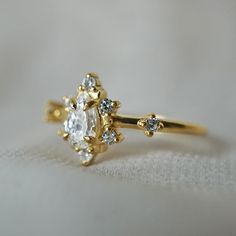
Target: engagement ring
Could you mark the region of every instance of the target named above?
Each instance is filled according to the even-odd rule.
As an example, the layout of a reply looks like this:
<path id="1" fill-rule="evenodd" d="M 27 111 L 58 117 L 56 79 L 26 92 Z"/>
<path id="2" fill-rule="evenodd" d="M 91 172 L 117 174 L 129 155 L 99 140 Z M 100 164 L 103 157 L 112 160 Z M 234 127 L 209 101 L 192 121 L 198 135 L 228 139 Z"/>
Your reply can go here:
<path id="1" fill-rule="evenodd" d="M 107 93 L 104 89 L 98 76 L 94 73 L 88 73 L 83 80 L 80 86 L 78 87 L 76 95 L 72 97 L 63 97 L 63 102 L 49 101 L 46 108 L 46 121 L 54 123 L 63 123 L 63 127 L 57 132 L 64 140 L 68 141 L 71 146 L 77 153 L 82 165 L 87 166 L 92 163 L 97 154 L 101 153 L 106 151 L 110 145 L 116 144 L 122 142 L 124 138 L 120 130 L 122 128 L 129 128 L 143 131 L 146 136 L 151 137 L 157 133 L 177 133 L 202 135 L 206 133 L 206 129 L 201 126 L 193 124 L 167 119 L 157 114 L 152 113 L 145 116 L 138 117 L 116 114 L 121 105 L 119 101 L 112 100 L 107 97 Z"/>

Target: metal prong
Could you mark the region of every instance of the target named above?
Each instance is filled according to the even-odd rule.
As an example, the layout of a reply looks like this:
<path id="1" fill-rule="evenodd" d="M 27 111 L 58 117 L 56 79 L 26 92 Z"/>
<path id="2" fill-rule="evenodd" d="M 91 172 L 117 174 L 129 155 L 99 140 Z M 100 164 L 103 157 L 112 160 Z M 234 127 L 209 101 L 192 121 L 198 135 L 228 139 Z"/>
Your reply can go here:
<path id="1" fill-rule="evenodd" d="M 67 141 L 69 137 L 69 133 L 65 133 L 63 134 L 63 138 L 66 142 Z"/>
<path id="2" fill-rule="evenodd" d="M 154 113 L 152 113 L 148 116 L 151 118 L 156 118 L 156 114 Z"/>
<path id="3" fill-rule="evenodd" d="M 87 111 L 89 109 L 93 107 L 97 104 L 96 101 L 92 100 L 93 101 L 89 101 L 86 103 L 85 104 L 83 108 L 83 111 Z"/>
<path id="4" fill-rule="evenodd" d="M 140 119 L 142 120 L 139 120 L 137 124 L 140 128 L 144 128 L 146 125 L 146 121 L 144 119 Z"/>
<path id="5" fill-rule="evenodd" d="M 78 92 L 82 92 L 86 90 L 85 89 L 84 86 L 80 85 L 77 90 Z"/>
<path id="6" fill-rule="evenodd" d="M 94 147 L 91 146 L 87 148 L 87 152 L 91 154 L 95 154 L 95 150 Z"/>
<path id="7" fill-rule="evenodd" d="M 158 128 L 158 130 L 160 130 L 164 128 L 164 124 L 161 122 L 160 121 Z"/>
<path id="8" fill-rule="evenodd" d="M 97 73 L 91 72 L 87 74 L 86 75 L 87 78 L 91 77 L 97 79 L 100 77 L 96 74 Z"/>
<path id="9" fill-rule="evenodd" d="M 93 161 L 94 158 L 90 159 L 92 160 L 87 160 L 81 161 L 81 165 L 86 167 L 90 165 Z"/>
<path id="10" fill-rule="evenodd" d="M 85 136 L 83 137 L 84 141 L 85 141 L 89 144 L 94 144 L 96 140 L 95 137 L 89 136 Z"/>
<path id="11" fill-rule="evenodd" d="M 77 108 L 77 103 L 75 99 L 73 98 L 71 98 L 70 101 L 70 105 L 72 109 L 76 110 Z"/>
<path id="12" fill-rule="evenodd" d="M 91 89 L 90 87 L 90 92 L 97 93 L 99 92 L 97 88 L 96 87 L 92 87 Z"/>
<path id="13" fill-rule="evenodd" d="M 69 133 L 68 133 L 61 129 L 62 130 L 58 130 L 58 132 L 57 132 L 59 136 L 61 136 L 65 141 L 68 140 L 69 136 Z"/>
<path id="14" fill-rule="evenodd" d="M 81 151 L 81 148 L 77 147 L 74 147 L 74 150 L 77 152 Z"/>
<path id="15" fill-rule="evenodd" d="M 117 136 L 114 141 L 116 142 L 114 143 L 119 143 L 123 141 L 124 139 L 124 138 L 123 134 L 119 133 L 117 133 Z"/>
<path id="16" fill-rule="evenodd" d="M 151 137 L 155 134 L 151 131 L 147 131 L 147 130 L 144 132 L 146 136 Z"/>
<path id="17" fill-rule="evenodd" d="M 121 102 L 119 101 L 112 101 L 112 103 L 111 104 L 114 109 L 117 109 L 121 107 Z"/>
<path id="18" fill-rule="evenodd" d="M 71 109 L 76 110 L 77 108 L 77 102 L 75 98 L 73 97 L 69 98 L 71 97 L 64 96 L 63 99 L 64 103 L 66 108 L 65 108 L 68 113 L 70 110 Z"/>
<path id="19" fill-rule="evenodd" d="M 112 126 L 110 126 L 107 124 L 106 126 L 105 124 L 104 131 L 113 131 L 114 129 L 110 127 Z"/>

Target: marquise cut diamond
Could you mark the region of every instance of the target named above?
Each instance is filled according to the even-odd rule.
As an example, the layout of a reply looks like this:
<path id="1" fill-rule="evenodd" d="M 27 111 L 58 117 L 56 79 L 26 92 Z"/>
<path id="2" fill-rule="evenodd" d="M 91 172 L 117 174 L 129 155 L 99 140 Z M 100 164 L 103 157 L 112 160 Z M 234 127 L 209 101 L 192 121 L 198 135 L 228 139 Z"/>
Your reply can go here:
<path id="1" fill-rule="evenodd" d="M 90 136 L 94 137 L 96 136 L 96 132 L 98 120 L 98 116 L 96 108 L 91 108 L 86 111 L 83 110 L 84 104 L 90 99 L 88 93 L 84 92 L 78 97 L 77 102 L 77 109 L 69 112 L 68 117 L 64 124 L 64 129 L 69 135 L 69 139 L 72 145 L 79 148 L 84 149 L 88 147 L 88 144 L 83 140 L 84 136 Z"/>

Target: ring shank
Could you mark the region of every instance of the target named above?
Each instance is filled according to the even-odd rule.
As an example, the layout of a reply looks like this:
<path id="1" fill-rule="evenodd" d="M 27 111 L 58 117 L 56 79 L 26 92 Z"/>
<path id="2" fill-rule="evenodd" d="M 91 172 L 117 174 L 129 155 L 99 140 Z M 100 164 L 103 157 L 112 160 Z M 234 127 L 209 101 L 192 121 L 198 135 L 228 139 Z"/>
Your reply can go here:
<path id="1" fill-rule="evenodd" d="M 158 115 L 156 115 L 157 119 L 159 120 L 162 125 L 158 131 L 158 132 L 169 133 L 179 133 L 188 134 L 203 135 L 207 132 L 206 128 L 201 126 L 185 122 L 170 120 L 162 117 Z M 64 122 L 67 116 L 67 112 L 65 110 L 63 103 L 53 101 L 49 101 L 46 107 L 45 112 L 45 119 L 47 122 L 56 123 L 60 123 Z M 113 124 L 115 128 L 129 128 L 138 130 L 142 130 L 141 129 L 138 125 L 138 120 L 146 118 L 144 117 L 136 117 L 132 116 L 122 115 L 114 114 L 116 115 L 112 115 L 113 120 Z"/>
<path id="2" fill-rule="evenodd" d="M 185 122 L 178 121 L 166 119 L 160 116 L 156 115 L 157 118 L 162 124 L 163 125 L 158 132 L 169 133 L 179 133 L 190 134 L 203 135 L 207 132 L 206 128 L 201 126 Z M 124 115 L 114 115 L 113 117 L 114 125 L 115 127 L 120 128 L 126 128 L 137 129 L 141 130 L 137 124 L 139 120 L 145 118 L 143 117 L 136 117 Z"/>

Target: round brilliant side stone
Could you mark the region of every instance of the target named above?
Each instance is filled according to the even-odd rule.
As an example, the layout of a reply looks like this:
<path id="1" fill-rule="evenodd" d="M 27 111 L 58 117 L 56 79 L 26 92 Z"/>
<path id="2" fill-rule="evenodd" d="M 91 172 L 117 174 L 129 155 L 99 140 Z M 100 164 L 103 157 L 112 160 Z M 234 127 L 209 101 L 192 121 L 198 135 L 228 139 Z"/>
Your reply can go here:
<path id="1" fill-rule="evenodd" d="M 99 109 L 101 113 L 101 114 L 112 113 L 113 109 L 112 102 L 113 101 L 107 98 L 106 98 L 102 100 L 100 104 Z"/>
<path id="2" fill-rule="evenodd" d="M 155 118 L 151 118 L 147 119 L 146 123 L 146 127 L 147 131 L 152 132 L 156 132 L 158 129 L 159 125 L 159 121 L 158 119 L 154 117 Z"/>
<path id="3" fill-rule="evenodd" d="M 89 162 L 93 159 L 94 155 L 93 154 L 86 151 L 86 150 L 82 150 L 78 152 L 79 159 L 82 163 L 87 162 Z"/>
<path id="4" fill-rule="evenodd" d="M 102 135 L 102 138 L 105 143 L 109 145 L 114 144 L 115 142 L 115 140 L 117 136 L 116 132 L 113 130 L 109 130 L 105 131 Z"/>
<path id="5" fill-rule="evenodd" d="M 88 90 L 95 86 L 96 84 L 96 80 L 94 78 L 90 77 L 85 77 L 87 78 L 84 78 L 82 82 L 82 86 L 87 90 Z"/>

